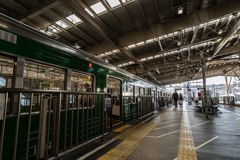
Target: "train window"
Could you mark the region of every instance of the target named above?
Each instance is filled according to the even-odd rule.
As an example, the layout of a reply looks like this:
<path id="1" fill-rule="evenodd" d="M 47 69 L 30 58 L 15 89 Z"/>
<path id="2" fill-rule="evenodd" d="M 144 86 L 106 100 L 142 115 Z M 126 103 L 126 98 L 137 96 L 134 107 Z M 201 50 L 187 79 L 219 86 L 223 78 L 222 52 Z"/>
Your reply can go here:
<path id="1" fill-rule="evenodd" d="M 145 95 L 145 88 L 140 88 L 140 93 L 141 95 Z"/>
<path id="2" fill-rule="evenodd" d="M 72 72 L 71 75 L 71 91 L 88 92 L 94 92 L 93 87 L 93 80 L 92 76 L 83 74 L 81 73 L 76 72 Z"/>
<path id="3" fill-rule="evenodd" d="M 137 100 L 136 100 L 138 95 L 140 95 L 140 87 L 136 86 L 135 87 L 135 102 L 137 102 Z"/>
<path id="4" fill-rule="evenodd" d="M 129 98 L 129 100 L 130 98 L 129 103 L 132 103 L 134 98 L 133 99 L 134 95 L 133 90 L 134 89 L 133 85 L 128 85 Z"/>
<path id="5" fill-rule="evenodd" d="M 151 90 L 152 89 L 148 88 L 148 95 L 151 95 Z"/>
<path id="6" fill-rule="evenodd" d="M 54 67 L 41 64 L 29 62 L 30 61 L 26 61 L 25 63 L 24 72 L 24 80 L 23 85 L 24 89 L 34 89 L 53 90 L 64 90 L 64 83 L 65 75 L 65 71 L 64 69 L 56 68 Z"/>
<path id="7" fill-rule="evenodd" d="M 0 88 L 12 88 L 12 83 L 13 73 L 14 63 L 14 59 L 12 58 L 7 57 L 0 55 Z"/>

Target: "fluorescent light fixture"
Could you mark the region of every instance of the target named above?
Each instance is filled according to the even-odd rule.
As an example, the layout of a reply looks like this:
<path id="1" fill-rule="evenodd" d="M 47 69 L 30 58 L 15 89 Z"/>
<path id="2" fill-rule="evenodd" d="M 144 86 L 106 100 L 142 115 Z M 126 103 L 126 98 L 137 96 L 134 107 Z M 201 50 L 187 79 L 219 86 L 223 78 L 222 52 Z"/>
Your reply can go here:
<path id="1" fill-rule="evenodd" d="M 218 32 L 218 34 L 222 34 L 223 32 L 223 30 L 221 28 Z"/>
<path id="2" fill-rule="evenodd" d="M 151 56 L 147 58 L 148 60 L 153 59 L 153 57 Z"/>
<path id="3" fill-rule="evenodd" d="M 86 8 L 85 7 L 85 11 L 89 13 L 87 14 L 90 14 L 93 18 L 94 15 Z"/>
<path id="4" fill-rule="evenodd" d="M 182 14 L 183 12 L 183 7 L 179 7 L 178 10 L 178 14 Z"/>
<path id="5" fill-rule="evenodd" d="M 60 20 L 56 22 L 54 22 L 63 28 L 68 28 L 66 27 L 70 26 L 61 20 Z"/>
<path id="6" fill-rule="evenodd" d="M 80 48 L 82 47 L 76 43 L 74 46 L 79 49 Z"/>
<path id="7" fill-rule="evenodd" d="M 77 16 L 73 14 L 67 17 L 66 18 L 71 22 L 75 24 L 81 22 L 82 20 L 77 17 Z"/>
<path id="8" fill-rule="evenodd" d="M 161 56 L 159 55 L 155 55 L 154 58 L 159 58 Z"/>
<path id="9" fill-rule="evenodd" d="M 144 42 L 140 42 L 136 44 L 139 46 L 144 45 Z"/>
<path id="10" fill-rule="evenodd" d="M 107 0 L 107 1 L 112 8 L 116 7 L 117 6 L 121 5 L 122 4 L 118 1 L 120 0 Z"/>
<path id="11" fill-rule="evenodd" d="M 142 61 L 146 61 L 148 59 L 144 58 L 142 59 L 140 60 Z"/>
<path id="12" fill-rule="evenodd" d="M 180 46 L 181 44 L 181 42 L 179 41 L 177 41 L 177 45 Z"/>
<path id="13" fill-rule="evenodd" d="M 114 50 L 111 52 L 117 53 L 118 51 L 119 50 Z"/>
<path id="14" fill-rule="evenodd" d="M 95 13 L 99 14 L 106 11 L 106 9 L 101 2 L 99 2 L 95 4 L 91 6 L 90 6 L 95 12 Z"/>
<path id="15" fill-rule="evenodd" d="M 134 44 L 130 45 L 129 44 L 128 48 L 132 48 L 137 46 Z"/>
<path id="16" fill-rule="evenodd" d="M 209 24 L 213 24 L 220 20 L 221 19 L 215 19 L 217 20 L 213 20 L 209 22 L 207 23 Z"/>
<path id="17" fill-rule="evenodd" d="M 154 41 L 153 39 L 150 39 L 146 41 L 146 43 L 150 43 Z"/>

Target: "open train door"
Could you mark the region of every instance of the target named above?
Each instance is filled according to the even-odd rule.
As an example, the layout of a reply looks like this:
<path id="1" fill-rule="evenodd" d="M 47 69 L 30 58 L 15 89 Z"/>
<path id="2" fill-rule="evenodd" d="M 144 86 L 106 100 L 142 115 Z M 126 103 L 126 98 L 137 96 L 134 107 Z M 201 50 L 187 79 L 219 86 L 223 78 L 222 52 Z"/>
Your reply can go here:
<path id="1" fill-rule="evenodd" d="M 122 80 L 111 76 L 107 76 L 107 93 L 111 94 L 112 96 L 113 102 L 113 106 L 112 113 L 113 117 L 112 122 L 113 126 L 117 125 L 121 123 L 122 123 L 123 119 L 123 114 L 122 116 L 123 111 L 122 106 L 123 108 L 122 101 Z"/>

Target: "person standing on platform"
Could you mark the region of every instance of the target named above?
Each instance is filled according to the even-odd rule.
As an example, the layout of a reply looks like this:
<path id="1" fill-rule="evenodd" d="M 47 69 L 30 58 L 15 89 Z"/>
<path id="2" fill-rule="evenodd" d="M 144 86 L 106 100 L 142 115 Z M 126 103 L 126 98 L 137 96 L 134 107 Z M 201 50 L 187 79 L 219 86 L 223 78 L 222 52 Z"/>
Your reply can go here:
<path id="1" fill-rule="evenodd" d="M 173 93 L 172 99 L 173 99 L 175 104 L 175 108 L 177 108 L 178 96 L 178 94 L 176 90 L 175 89 L 175 93 Z"/>
<path id="2" fill-rule="evenodd" d="M 179 98 L 179 105 L 182 106 L 183 104 L 183 98 L 182 93 L 180 93 Z"/>

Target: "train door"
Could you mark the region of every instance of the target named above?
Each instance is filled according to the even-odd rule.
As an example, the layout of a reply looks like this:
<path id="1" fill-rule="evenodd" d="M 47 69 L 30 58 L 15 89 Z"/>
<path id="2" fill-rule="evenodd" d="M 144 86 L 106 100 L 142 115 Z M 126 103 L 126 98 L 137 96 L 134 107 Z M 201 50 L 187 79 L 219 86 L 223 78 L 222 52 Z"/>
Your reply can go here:
<path id="1" fill-rule="evenodd" d="M 122 80 L 112 77 L 108 76 L 107 81 L 107 92 L 111 94 L 113 99 L 113 107 L 112 111 L 113 117 L 113 123 L 112 121 L 113 126 L 118 124 L 122 123 L 123 119 L 122 112 Z"/>

